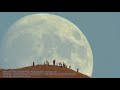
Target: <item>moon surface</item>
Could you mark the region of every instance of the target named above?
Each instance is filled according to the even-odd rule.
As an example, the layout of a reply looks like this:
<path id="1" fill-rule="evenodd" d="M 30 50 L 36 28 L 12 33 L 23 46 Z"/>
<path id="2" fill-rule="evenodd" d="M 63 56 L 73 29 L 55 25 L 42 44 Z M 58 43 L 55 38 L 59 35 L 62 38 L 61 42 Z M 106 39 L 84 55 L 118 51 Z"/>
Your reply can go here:
<path id="1" fill-rule="evenodd" d="M 1 49 L 3 56 L 1 61 L 0 59 L 0 67 L 5 68 L 18 68 L 32 65 L 33 60 L 35 63 L 36 64 L 43 64 L 47 59 L 52 65 L 52 61 L 56 58 L 56 62 L 64 62 L 68 65 L 67 66 L 71 65 L 71 68 L 76 71 L 77 69 L 78 68 L 80 72 L 91 77 L 93 68 L 93 57 L 91 48 L 88 41 L 84 35 L 78 27 L 66 19 L 56 15 L 48 14 L 31 14 L 33 15 L 28 15 L 23 17 L 17 21 L 9 28 L 2 41 L 2 51 Z"/>

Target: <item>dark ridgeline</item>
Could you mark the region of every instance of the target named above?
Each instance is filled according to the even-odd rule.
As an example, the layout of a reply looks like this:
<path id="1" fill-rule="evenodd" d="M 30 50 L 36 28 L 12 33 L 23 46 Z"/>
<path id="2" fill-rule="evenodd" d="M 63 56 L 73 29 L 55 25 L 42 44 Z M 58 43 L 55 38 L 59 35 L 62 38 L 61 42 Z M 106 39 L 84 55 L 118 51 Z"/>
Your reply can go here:
<path id="1" fill-rule="evenodd" d="M 77 71 L 72 70 L 70 64 L 68 68 L 67 66 L 68 65 L 64 63 L 66 62 L 56 62 L 56 60 L 53 60 L 52 65 L 50 65 L 48 60 L 46 60 L 43 65 L 37 65 L 34 60 L 32 63 L 32 66 L 25 67 L 14 69 L 0 69 L 0 78 L 17 78 L 15 77 L 19 78 L 17 76 L 14 76 L 12 72 L 15 71 L 24 71 L 31 72 L 28 74 L 28 77 L 33 78 L 90 78 L 90 77 L 86 75 L 81 73 L 81 71 L 80 73 L 78 68 L 77 67 Z M 6 74 L 1 74 L 4 72 L 11 72 L 10 77 L 7 73 L 8 76 L 3 76 Z M 21 76 L 23 77 L 25 74 L 25 78 L 27 78 L 26 75 L 27 77 L 27 73 L 25 72 L 23 76 L 21 75 L 20 73 L 19 79 Z M 44 75 L 44 70 L 45 72 L 46 73 L 47 71 L 47 74 L 45 74 Z M 35 72 L 38 72 L 40 71 L 40 74 Z M 33 74 L 34 71 L 35 73 Z"/>

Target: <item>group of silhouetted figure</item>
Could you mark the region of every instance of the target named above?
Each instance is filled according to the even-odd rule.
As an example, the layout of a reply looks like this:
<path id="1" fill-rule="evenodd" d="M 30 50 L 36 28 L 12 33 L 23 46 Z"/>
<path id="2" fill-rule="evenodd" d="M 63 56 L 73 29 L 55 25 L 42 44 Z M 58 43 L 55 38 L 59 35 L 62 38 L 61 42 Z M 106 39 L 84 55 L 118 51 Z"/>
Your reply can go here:
<path id="1" fill-rule="evenodd" d="M 58 62 L 60 63 L 57 62 L 56 64 L 56 60 L 53 60 L 53 66 L 58 66 L 66 68 L 68 68 L 66 64 L 63 62 L 64 63 Z M 48 65 L 49 66 L 50 65 L 47 59 L 44 63 L 44 65 Z M 35 63 L 33 61 L 33 66 L 35 66 Z M 77 67 L 77 72 L 79 72 L 79 69 Z M 71 66 L 69 66 L 69 69 L 71 69 Z"/>
<path id="2" fill-rule="evenodd" d="M 67 69 L 67 65 L 63 62 L 64 63 L 59 62 L 59 63 L 55 61 L 57 60 L 53 60 L 53 65 L 55 66 L 66 67 Z M 44 65 L 48 65 L 49 67 L 49 63 L 46 59 L 46 62 L 44 62 Z M 68 67 L 71 68 L 71 66 Z"/>

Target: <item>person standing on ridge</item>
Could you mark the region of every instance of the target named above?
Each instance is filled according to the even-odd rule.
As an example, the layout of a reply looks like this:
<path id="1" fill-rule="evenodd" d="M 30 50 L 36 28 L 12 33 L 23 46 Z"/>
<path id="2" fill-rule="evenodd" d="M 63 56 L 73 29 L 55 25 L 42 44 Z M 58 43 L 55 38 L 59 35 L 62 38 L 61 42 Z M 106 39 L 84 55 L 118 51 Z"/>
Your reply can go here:
<path id="1" fill-rule="evenodd" d="M 49 63 L 47 59 L 46 61 L 46 65 L 50 66 L 49 65 Z"/>
<path id="2" fill-rule="evenodd" d="M 69 66 L 69 69 L 71 69 L 71 66 Z"/>
<path id="3" fill-rule="evenodd" d="M 55 67 L 55 60 L 53 60 L 53 64 Z"/>
<path id="4" fill-rule="evenodd" d="M 33 66 L 35 66 L 34 60 L 33 62 Z"/>
<path id="5" fill-rule="evenodd" d="M 65 67 L 65 63 L 63 61 L 63 67 Z"/>
<path id="6" fill-rule="evenodd" d="M 79 72 L 79 69 L 77 67 L 77 72 Z"/>

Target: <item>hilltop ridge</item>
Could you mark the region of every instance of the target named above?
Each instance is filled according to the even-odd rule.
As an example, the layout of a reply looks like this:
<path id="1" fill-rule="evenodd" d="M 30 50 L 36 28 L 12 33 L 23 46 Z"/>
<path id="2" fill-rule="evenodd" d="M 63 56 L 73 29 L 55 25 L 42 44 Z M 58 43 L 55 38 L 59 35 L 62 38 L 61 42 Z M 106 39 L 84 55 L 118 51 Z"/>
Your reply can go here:
<path id="1" fill-rule="evenodd" d="M 47 66 L 49 65 L 38 65 L 34 66 L 30 66 L 17 69 L 0 69 L 0 78 L 90 78 L 90 77 L 79 72 L 77 72 L 71 69 L 63 67 L 51 65 Z"/>

